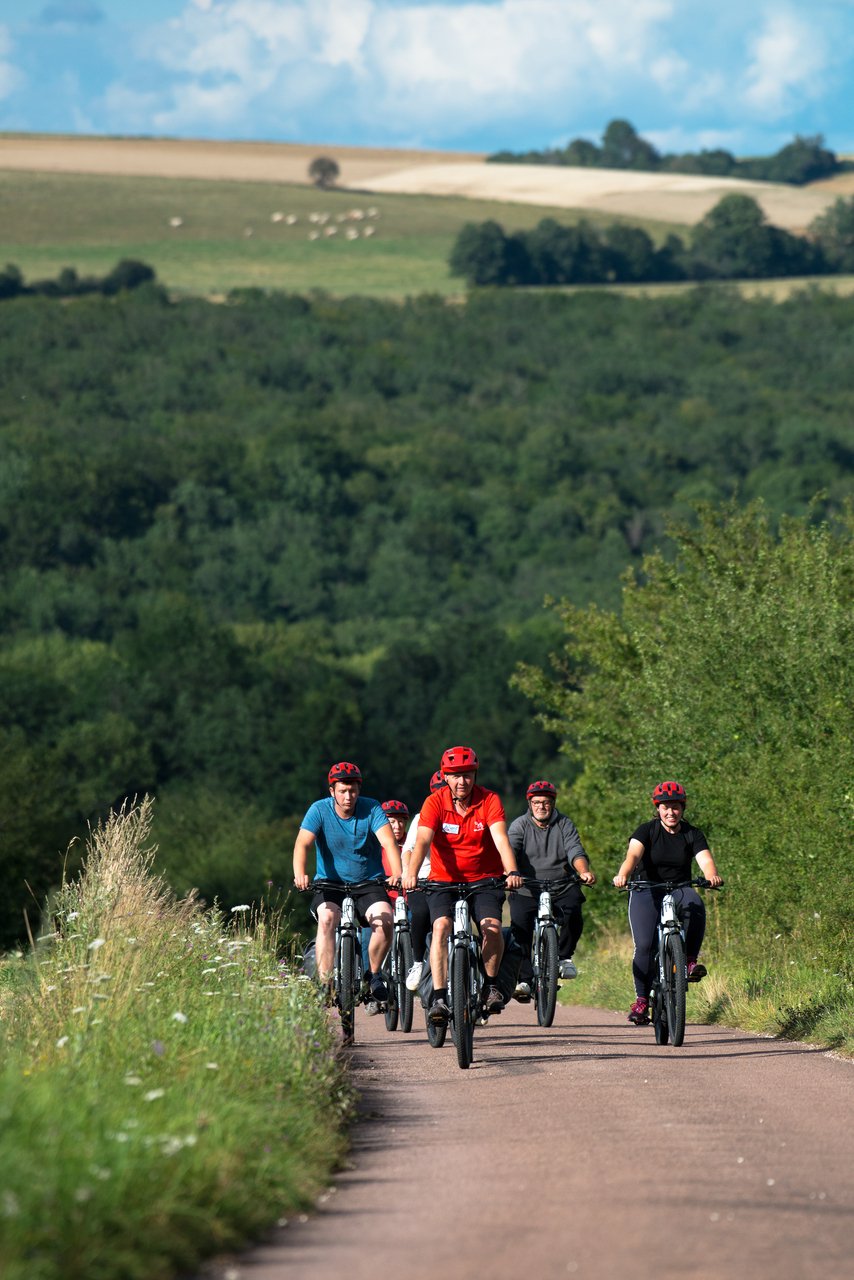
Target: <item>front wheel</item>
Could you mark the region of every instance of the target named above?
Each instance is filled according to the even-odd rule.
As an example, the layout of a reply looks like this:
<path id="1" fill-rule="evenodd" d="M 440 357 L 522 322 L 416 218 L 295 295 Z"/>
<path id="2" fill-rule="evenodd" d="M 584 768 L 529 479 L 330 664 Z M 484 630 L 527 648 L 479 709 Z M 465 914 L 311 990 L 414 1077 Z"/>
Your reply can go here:
<path id="1" fill-rule="evenodd" d="M 414 1004 L 414 995 L 406 986 L 406 977 L 413 964 L 413 953 L 410 935 L 408 931 L 402 931 L 399 936 L 397 947 L 397 957 L 396 997 L 399 1013 L 399 1030 L 404 1033 L 409 1033 L 412 1027 Z"/>
<path id="2" fill-rule="evenodd" d="M 474 1029 L 473 1014 L 470 996 L 471 970 L 471 957 L 467 947 L 456 946 L 451 957 L 451 992 L 453 1037 L 457 1052 L 458 1065 L 463 1069 L 467 1069 L 471 1064 L 473 1056 L 473 1035 Z"/>
<path id="3" fill-rule="evenodd" d="M 385 1009 L 385 1021 L 386 1029 L 391 1032 L 395 1031 L 398 1025 L 399 1015 L 398 989 L 394 977 L 394 968 L 392 963 L 390 950 L 382 966 L 383 979 L 388 991 L 388 998 Z"/>
<path id="4" fill-rule="evenodd" d="M 656 1045 L 667 1045 L 669 1037 L 666 1009 L 660 984 L 656 982 L 653 987 L 650 996 L 650 1010 L 655 1036 Z"/>
<path id="5" fill-rule="evenodd" d="M 538 1025 L 548 1027 L 552 1025 L 555 1013 L 558 984 L 558 945 L 556 929 L 552 926 L 547 926 L 542 931 L 539 942 L 537 993 L 537 1009 Z"/>
<path id="6" fill-rule="evenodd" d="M 344 933 L 340 939 L 338 987 L 337 997 L 343 1036 L 351 1041 L 354 1034 L 354 1019 L 355 1015 L 357 974 L 356 959 L 356 939 L 351 933 Z"/>
<path id="7" fill-rule="evenodd" d="M 686 1011 L 686 987 L 687 977 L 684 945 L 680 934 L 674 932 L 665 941 L 664 947 L 665 963 L 665 980 L 664 997 L 669 1035 L 672 1045 L 677 1047 L 682 1045 L 684 1039 Z"/>
<path id="8" fill-rule="evenodd" d="M 429 1018 L 429 1006 L 425 1010 L 425 1015 L 428 1041 L 431 1047 L 436 1048 L 440 1048 L 444 1045 L 447 1033 L 447 1022 L 436 1024 L 431 1022 Z"/>

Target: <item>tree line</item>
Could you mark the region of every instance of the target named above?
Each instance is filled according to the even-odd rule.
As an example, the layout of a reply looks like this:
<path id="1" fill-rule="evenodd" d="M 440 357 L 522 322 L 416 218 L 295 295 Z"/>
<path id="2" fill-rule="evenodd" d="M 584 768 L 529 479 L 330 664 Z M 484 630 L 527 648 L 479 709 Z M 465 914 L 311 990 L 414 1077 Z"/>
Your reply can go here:
<path id="1" fill-rule="evenodd" d="M 517 153 L 505 149 L 489 156 L 487 162 L 550 165 L 707 175 L 800 185 L 833 176 L 848 167 L 834 152 L 826 147 L 822 136 L 798 136 L 769 157 L 737 158 L 724 148 L 703 149 L 698 152 L 663 154 L 651 143 L 638 134 L 634 126 L 624 119 L 613 119 L 605 128 L 600 146 L 584 138 L 574 138 L 563 147 Z"/>
<path id="2" fill-rule="evenodd" d="M 524 286 L 758 279 L 854 272 L 854 198 L 841 198 L 811 225 L 809 236 L 796 235 L 770 224 L 754 198 L 736 192 L 722 198 L 694 228 L 689 245 L 672 233 L 658 246 L 643 228 L 617 222 L 600 231 L 585 220 L 567 226 L 552 218 L 542 219 L 534 229 L 507 233 L 495 220 L 466 224 L 459 233 L 448 260 L 452 274 L 463 277 L 469 286 L 508 285 Z"/>
<path id="3" fill-rule="evenodd" d="M 670 298 L 635 299 L 609 294 L 473 294 L 462 307 L 428 295 L 400 303 L 241 291 L 220 305 L 193 298 L 173 303 L 157 287 L 70 299 L 20 295 L 0 309 L 0 868 L 0 945 L 16 939 L 58 877 L 68 842 L 127 795 L 153 793 L 161 866 L 180 892 L 194 885 L 230 906 L 287 883 L 294 829 L 335 758 L 356 758 L 366 774 L 366 793 L 419 805 L 442 748 L 453 738 L 476 744 L 487 780 L 517 812 L 528 780 L 556 769 L 561 735 L 535 721 L 525 695 L 508 683 L 519 662 L 541 666 L 560 640 L 560 619 L 541 606 L 546 596 L 616 608 L 622 573 L 658 547 L 668 549 L 667 519 L 690 521 L 697 502 L 764 499 L 769 517 L 831 518 L 854 489 L 849 373 L 854 300 L 804 293 L 780 305 L 701 288 Z"/>
<path id="4" fill-rule="evenodd" d="M 109 296 L 154 283 L 156 273 L 150 265 L 133 259 L 121 259 L 113 269 L 102 277 L 90 276 L 80 277 L 74 267 L 65 267 L 53 278 L 38 280 L 27 283 L 20 269 L 14 264 L 8 264 L 0 273 L 0 300 L 37 295 L 66 298 L 96 293 Z"/>

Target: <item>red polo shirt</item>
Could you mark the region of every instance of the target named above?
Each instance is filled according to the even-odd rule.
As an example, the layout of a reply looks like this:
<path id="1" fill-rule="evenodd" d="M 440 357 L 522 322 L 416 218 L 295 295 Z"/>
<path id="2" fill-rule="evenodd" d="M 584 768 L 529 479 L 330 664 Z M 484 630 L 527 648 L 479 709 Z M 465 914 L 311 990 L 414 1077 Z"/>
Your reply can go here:
<path id="1" fill-rule="evenodd" d="M 431 828 L 434 833 L 431 848 L 430 879 L 451 882 L 468 882 L 503 874 L 503 865 L 489 829 L 490 824 L 505 821 L 505 812 L 498 794 L 476 785 L 470 798 L 470 805 L 465 816 L 458 814 L 447 786 L 431 794 L 421 806 L 419 825 Z"/>

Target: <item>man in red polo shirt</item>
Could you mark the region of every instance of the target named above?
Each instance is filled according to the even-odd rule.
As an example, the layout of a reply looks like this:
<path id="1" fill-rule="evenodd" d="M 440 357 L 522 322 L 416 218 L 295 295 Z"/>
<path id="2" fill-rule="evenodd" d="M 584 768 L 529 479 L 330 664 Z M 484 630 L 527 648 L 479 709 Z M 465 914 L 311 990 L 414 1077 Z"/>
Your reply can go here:
<path id="1" fill-rule="evenodd" d="M 471 747 L 457 746 L 444 751 L 440 767 L 446 786 L 432 793 L 422 804 L 415 847 L 409 861 L 403 887 L 409 890 L 416 888 L 417 873 L 429 849 L 431 860 L 430 881 L 473 883 L 506 874 L 507 888 L 518 888 L 521 884 L 514 853 L 508 839 L 504 808 L 497 794 L 476 784 L 478 759 Z M 474 891 L 469 900 L 472 916 L 479 924 L 482 940 L 482 955 L 486 977 L 482 1000 L 485 1012 L 498 1013 L 505 1003 L 496 982 L 504 947 L 501 926 L 504 891 L 499 887 L 487 887 Z M 434 992 L 428 1015 L 432 1023 L 447 1022 L 450 1012 L 447 1001 L 447 945 L 452 926 L 456 892 L 451 888 L 430 895 L 432 939 L 430 958 Z"/>

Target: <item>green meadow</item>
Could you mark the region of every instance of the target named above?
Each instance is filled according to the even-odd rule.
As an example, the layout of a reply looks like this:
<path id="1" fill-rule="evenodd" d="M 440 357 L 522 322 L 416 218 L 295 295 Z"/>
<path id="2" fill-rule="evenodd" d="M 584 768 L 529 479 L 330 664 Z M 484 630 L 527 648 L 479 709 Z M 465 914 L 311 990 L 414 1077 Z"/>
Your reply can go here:
<path id="1" fill-rule="evenodd" d="M 463 224 L 493 219 L 512 230 L 531 228 L 546 216 L 570 223 L 583 218 L 601 227 L 616 221 L 611 215 L 459 198 L 381 195 L 265 183 L 98 176 L 0 171 L 0 264 L 15 263 L 28 281 L 54 276 L 67 265 L 84 275 L 104 275 L 121 258 L 138 258 L 154 267 L 161 282 L 173 293 L 213 296 L 249 286 L 305 293 L 318 288 L 336 295 L 358 294 L 394 298 L 426 292 L 455 296 L 464 293 L 462 281 L 450 276 L 446 260 Z M 656 241 L 669 233 L 686 234 L 686 227 L 637 220 Z M 311 213 L 329 216 L 323 228 L 308 221 Z M 360 219 L 346 218 L 355 209 L 366 215 Z M 347 229 L 359 235 L 348 240 Z"/>

